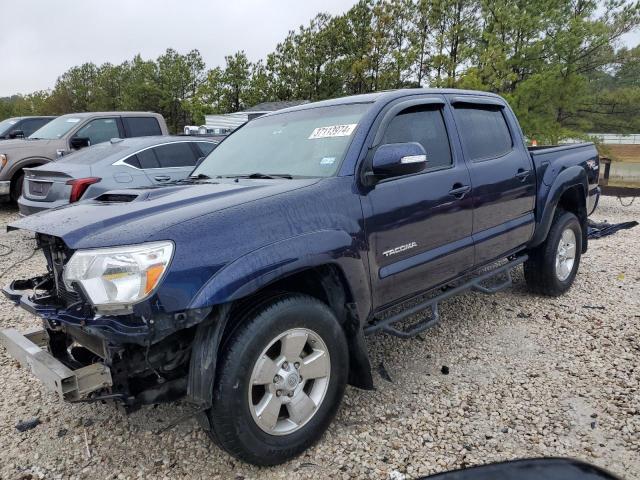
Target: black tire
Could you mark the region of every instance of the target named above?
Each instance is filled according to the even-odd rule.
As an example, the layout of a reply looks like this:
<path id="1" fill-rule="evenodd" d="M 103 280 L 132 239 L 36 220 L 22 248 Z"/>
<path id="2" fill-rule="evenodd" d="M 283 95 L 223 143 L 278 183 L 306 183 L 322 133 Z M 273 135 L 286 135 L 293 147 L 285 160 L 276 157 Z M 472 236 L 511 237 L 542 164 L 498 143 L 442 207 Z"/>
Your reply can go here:
<path id="1" fill-rule="evenodd" d="M 529 258 L 524 265 L 524 271 L 525 279 L 530 290 L 537 293 L 550 296 L 558 296 L 564 293 L 572 286 L 578 271 L 582 252 L 582 229 L 578 218 L 572 213 L 559 210 L 556 214 L 546 239 L 541 245 L 529 252 Z M 563 233 L 568 229 L 572 230 L 575 236 L 575 254 L 573 266 L 565 279 L 561 279 L 556 271 L 556 256 Z"/>
<path id="2" fill-rule="evenodd" d="M 216 443 L 233 456 L 250 463 L 262 466 L 277 465 L 300 454 L 320 438 L 331 422 L 339 406 L 347 382 L 349 357 L 345 334 L 334 314 L 328 306 L 313 297 L 295 294 L 265 301 L 259 308 L 249 309 L 240 326 L 233 331 L 224 348 L 219 361 L 211 408 L 208 413 L 212 428 L 211 435 Z M 320 337 L 326 346 L 330 361 L 329 377 L 323 399 L 311 417 L 293 433 L 277 435 L 268 433 L 260 427 L 252 415 L 249 398 L 252 372 L 262 353 L 278 336 L 290 330 L 302 328 L 310 330 Z"/>
<path id="3" fill-rule="evenodd" d="M 11 185 L 10 196 L 12 202 L 17 202 L 22 193 L 23 184 L 24 180 L 24 174 L 21 170 L 18 174 L 16 174 L 12 180 Z"/>

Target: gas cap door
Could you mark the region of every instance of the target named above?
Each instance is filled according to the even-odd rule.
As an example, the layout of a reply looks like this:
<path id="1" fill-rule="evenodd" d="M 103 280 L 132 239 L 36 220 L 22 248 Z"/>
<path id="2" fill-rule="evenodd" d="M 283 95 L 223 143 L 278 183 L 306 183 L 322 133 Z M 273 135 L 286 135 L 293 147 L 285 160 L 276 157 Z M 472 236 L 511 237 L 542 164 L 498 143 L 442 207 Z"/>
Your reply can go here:
<path id="1" fill-rule="evenodd" d="M 133 177 L 128 173 L 124 172 L 118 172 L 113 175 L 113 177 L 117 183 L 130 183 L 133 181 Z"/>

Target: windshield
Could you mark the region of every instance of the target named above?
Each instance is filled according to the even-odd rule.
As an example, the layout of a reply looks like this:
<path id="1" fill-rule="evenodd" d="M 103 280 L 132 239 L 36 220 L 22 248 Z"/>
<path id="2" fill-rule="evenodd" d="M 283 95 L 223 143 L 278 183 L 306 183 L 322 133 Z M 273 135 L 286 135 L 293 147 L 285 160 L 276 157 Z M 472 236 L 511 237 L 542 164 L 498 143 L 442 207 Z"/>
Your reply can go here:
<path id="1" fill-rule="evenodd" d="M 191 176 L 203 175 L 213 178 L 220 176 L 240 176 L 258 173 L 268 175 L 289 175 L 293 177 L 326 177 L 334 175 L 339 167 L 359 121 L 371 104 L 351 104 L 337 106 L 321 107 L 264 117 L 252 121 L 223 141 L 202 163 Z"/>
<path id="2" fill-rule="evenodd" d="M 18 118 L 9 118 L 0 122 L 0 134 L 4 134 L 6 130 L 7 131 L 14 125 L 17 123 Z"/>
<path id="3" fill-rule="evenodd" d="M 28 137 L 31 139 L 45 139 L 52 140 L 61 138 L 76 125 L 80 122 L 80 118 L 76 117 L 62 116 L 53 120 L 34 132 L 33 134 Z"/>

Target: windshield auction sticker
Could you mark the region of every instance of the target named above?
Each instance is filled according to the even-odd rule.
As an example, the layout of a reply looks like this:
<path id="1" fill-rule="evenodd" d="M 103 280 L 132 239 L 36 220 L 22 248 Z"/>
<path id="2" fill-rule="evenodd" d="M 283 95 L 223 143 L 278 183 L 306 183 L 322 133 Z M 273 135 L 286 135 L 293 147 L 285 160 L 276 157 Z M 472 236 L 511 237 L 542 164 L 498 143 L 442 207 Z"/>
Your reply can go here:
<path id="1" fill-rule="evenodd" d="M 308 139 L 316 139 L 349 136 L 355 129 L 358 124 L 345 124 L 343 125 L 337 125 L 321 127 L 314 129 Z"/>

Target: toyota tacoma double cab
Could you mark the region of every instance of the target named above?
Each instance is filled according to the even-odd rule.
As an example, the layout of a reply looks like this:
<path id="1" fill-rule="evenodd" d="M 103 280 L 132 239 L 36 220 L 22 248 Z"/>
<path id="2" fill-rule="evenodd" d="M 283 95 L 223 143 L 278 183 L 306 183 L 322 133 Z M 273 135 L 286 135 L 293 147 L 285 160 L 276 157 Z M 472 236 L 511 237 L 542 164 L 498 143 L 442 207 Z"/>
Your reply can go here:
<path id="1" fill-rule="evenodd" d="M 374 384 L 364 337 L 376 331 L 407 338 L 438 322 L 438 302 L 469 289 L 489 293 L 508 287 L 511 269 L 522 264 L 527 285 L 540 294 L 559 295 L 571 288 L 587 245 L 587 217 L 598 203 L 598 155 L 592 143 L 528 149 L 513 111 L 501 97 L 483 92 L 440 89 L 408 89 L 355 96 L 292 107 L 253 120 L 226 138 L 195 169 L 189 178 L 164 187 L 112 190 L 92 199 L 15 221 L 8 228 L 33 231 L 49 267 L 37 277 L 15 280 L 3 290 L 7 297 L 42 319 L 44 329 L 23 333 L 8 328 L 0 332 L 1 341 L 9 352 L 63 399 L 75 402 L 112 400 L 128 408 L 185 397 L 201 425 L 222 448 L 242 460 L 260 465 L 278 464 L 304 451 L 323 434 L 336 412 L 347 384 L 370 390 Z"/>

